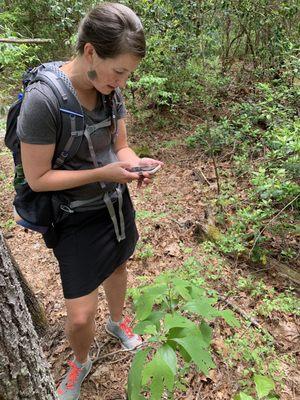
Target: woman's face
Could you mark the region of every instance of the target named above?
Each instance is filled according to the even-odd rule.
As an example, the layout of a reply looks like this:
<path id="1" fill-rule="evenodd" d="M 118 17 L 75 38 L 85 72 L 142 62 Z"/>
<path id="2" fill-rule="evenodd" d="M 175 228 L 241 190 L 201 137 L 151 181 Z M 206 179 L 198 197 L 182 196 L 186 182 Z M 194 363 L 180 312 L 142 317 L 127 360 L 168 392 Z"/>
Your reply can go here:
<path id="1" fill-rule="evenodd" d="M 127 54 L 122 54 L 114 58 L 107 58 L 103 59 L 99 57 L 95 51 L 94 51 L 92 55 L 92 59 L 91 70 L 94 70 L 96 73 L 94 79 L 89 78 L 91 82 L 95 89 L 103 94 L 108 94 L 118 87 L 122 88 L 126 86 L 126 82 L 131 74 L 137 67 L 141 59 L 132 54 L 126 53 Z"/>

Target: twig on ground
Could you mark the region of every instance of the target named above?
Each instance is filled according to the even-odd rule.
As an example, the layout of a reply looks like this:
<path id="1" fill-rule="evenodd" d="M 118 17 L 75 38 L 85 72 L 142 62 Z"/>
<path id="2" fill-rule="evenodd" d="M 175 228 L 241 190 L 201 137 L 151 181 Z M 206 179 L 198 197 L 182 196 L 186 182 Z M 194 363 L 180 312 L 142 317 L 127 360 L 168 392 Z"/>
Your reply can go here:
<path id="1" fill-rule="evenodd" d="M 108 362 L 105 364 L 112 364 L 120 362 L 128 358 L 130 358 L 128 357 L 132 354 L 126 354 L 124 357 L 114 360 Z"/>
<path id="2" fill-rule="evenodd" d="M 210 183 L 204 174 L 201 168 L 202 167 L 199 167 L 199 171 L 201 175 L 205 181 L 208 185 L 210 188 L 211 186 L 211 184 Z"/>
<path id="3" fill-rule="evenodd" d="M 100 356 L 100 355 L 92 361 L 95 363 L 101 359 L 102 359 L 113 356 L 114 355 L 120 353 L 128 352 L 128 350 L 121 349 L 108 353 L 105 354 Z"/>
<path id="4" fill-rule="evenodd" d="M 176 219 L 172 218 L 168 218 L 169 220 L 177 224 L 177 226 L 178 224 L 180 228 L 185 228 L 185 223 L 177 221 Z"/>
<path id="5" fill-rule="evenodd" d="M 235 304 L 234 304 L 227 298 L 219 294 L 218 295 L 219 299 L 224 302 L 231 308 L 236 312 L 241 315 L 244 319 L 248 320 L 253 326 L 262 331 L 264 331 L 270 335 L 274 340 L 274 342 L 276 341 L 273 335 L 256 320 L 252 317 L 251 317 L 243 310 L 238 306 Z"/>
<path id="6" fill-rule="evenodd" d="M 125 356 L 129 355 L 133 355 L 140 349 L 147 346 L 148 344 L 147 340 L 146 342 L 145 340 L 141 345 L 135 348 L 134 351 L 130 351 L 126 349 L 121 349 L 108 353 L 105 354 L 100 356 L 99 354 L 93 361 L 95 363 L 101 359 L 107 358 L 119 353 L 123 353 L 125 352 L 128 354 Z M 100 347 L 104 347 L 104 345 Z"/>
<path id="7" fill-rule="evenodd" d="M 253 251 L 258 240 L 262 234 L 271 223 L 287 208 L 300 197 L 300 194 L 299 194 L 295 197 L 287 204 L 263 227 L 257 235 L 254 242 L 252 247 L 249 253 L 249 257 L 251 255 Z"/>
<path id="8" fill-rule="evenodd" d="M 97 348 L 97 352 L 96 359 L 99 357 L 100 353 L 100 352 L 102 349 L 103 348 L 112 340 L 110 338 L 108 339 L 100 346 L 98 342 L 99 341 L 94 340 L 96 341 L 94 341 Z"/>

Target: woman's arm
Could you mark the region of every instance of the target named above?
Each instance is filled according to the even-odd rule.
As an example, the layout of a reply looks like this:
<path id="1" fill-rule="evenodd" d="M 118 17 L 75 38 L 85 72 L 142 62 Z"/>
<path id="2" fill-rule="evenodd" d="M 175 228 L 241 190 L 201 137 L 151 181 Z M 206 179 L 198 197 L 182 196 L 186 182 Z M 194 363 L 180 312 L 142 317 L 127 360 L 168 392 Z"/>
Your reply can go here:
<path id="1" fill-rule="evenodd" d="M 26 179 L 31 189 L 37 192 L 62 190 L 76 187 L 95 182 L 111 182 L 128 183 L 135 179 L 138 180 L 140 176 L 136 173 L 130 173 L 124 168 L 129 168 L 131 164 L 127 162 L 119 162 L 110 164 L 99 168 L 74 171 L 64 170 L 52 170 L 52 162 L 55 146 L 54 144 L 40 145 L 21 142 L 21 149 L 22 163 Z"/>

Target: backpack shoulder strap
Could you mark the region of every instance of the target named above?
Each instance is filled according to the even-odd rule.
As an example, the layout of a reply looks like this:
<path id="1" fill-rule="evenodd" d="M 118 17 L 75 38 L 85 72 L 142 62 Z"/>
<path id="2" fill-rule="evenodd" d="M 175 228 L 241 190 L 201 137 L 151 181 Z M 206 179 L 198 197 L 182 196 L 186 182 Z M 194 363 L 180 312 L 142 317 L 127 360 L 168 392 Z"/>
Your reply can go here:
<path id="1" fill-rule="evenodd" d="M 40 65 L 40 66 L 30 71 L 30 84 L 38 81 L 46 83 L 52 90 L 58 101 L 61 118 L 61 128 L 59 137 L 56 146 L 53 162 L 53 167 L 56 169 L 62 167 L 66 160 L 72 158 L 77 152 L 82 140 L 85 124 L 83 110 L 77 98 L 76 93 L 69 79 L 59 69 L 63 62 L 54 62 Z"/>

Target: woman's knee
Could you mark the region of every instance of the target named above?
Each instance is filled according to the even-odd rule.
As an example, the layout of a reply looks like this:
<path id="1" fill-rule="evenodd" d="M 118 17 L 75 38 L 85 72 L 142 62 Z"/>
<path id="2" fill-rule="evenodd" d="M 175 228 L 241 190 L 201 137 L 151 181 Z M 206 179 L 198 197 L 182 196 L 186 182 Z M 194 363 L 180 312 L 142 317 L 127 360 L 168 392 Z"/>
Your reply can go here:
<path id="1" fill-rule="evenodd" d="M 95 313 L 89 312 L 78 312 L 74 314 L 72 314 L 67 316 L 67 323 L 69 328 L 73 331 L 81 330 L 90 327 L 94 324 L 95 317 Z"/>
<path id="2" fill-rule="evenodd" d="M 94 324 L 95 317 L 97 310 L 97 293 L 95 293 L 90 296 L 86 296 L 82 298 L 71 300 L 66 300 L 67 312 L 67 326 L 73 330 L 78 330 L 83 329 Z"/>

